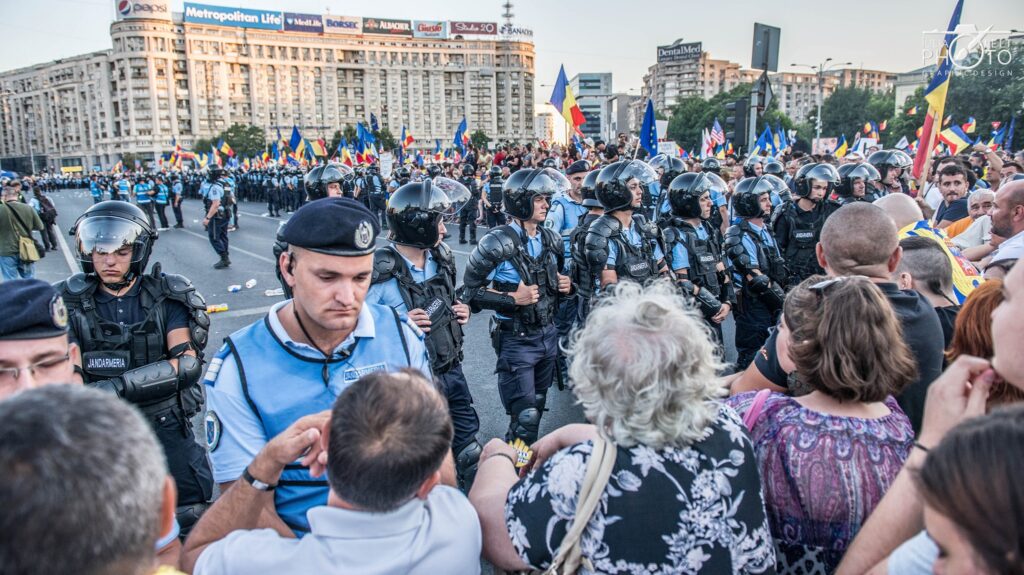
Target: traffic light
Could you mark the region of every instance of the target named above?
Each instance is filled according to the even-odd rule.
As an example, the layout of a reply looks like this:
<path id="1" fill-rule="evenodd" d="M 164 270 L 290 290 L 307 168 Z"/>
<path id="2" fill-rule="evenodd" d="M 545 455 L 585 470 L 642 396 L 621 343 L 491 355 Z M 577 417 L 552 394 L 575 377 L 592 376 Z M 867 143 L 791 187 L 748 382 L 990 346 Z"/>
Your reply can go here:
<path id="1" fill-rule="evenodd" d="M 746 146 L 748 139 L 748 116 L 750 103 L 748 98 L 743 98 L 726 104 L 725 132 L 726 140 L 733 143 L 734 147 L 738 149 Z"/>

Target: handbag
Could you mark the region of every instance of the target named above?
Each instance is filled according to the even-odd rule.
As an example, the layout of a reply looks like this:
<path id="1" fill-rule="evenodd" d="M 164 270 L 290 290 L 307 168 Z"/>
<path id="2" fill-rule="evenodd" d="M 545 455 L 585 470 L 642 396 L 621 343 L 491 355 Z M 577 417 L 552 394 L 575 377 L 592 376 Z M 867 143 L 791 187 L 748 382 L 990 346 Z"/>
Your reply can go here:
<path id="1" fill-rule="evenodd" d="M 534 575 L 574 575 L 583 566 L 593 573 L 594 569 L 589 559 L 583 557 L 580 543 L 582 535 L 599 504 L 608 482 L 616 460 L 617 452 L 614 444 L 597 437 L 593 442 L 593 447 L 580 488 L 575 515 L 549 567 L 544 571 L 537 570 L 522 572 Z M 495 569 L 495 574 L 508 573 L 499 569 Z"/>
<path id="2" fill-rule="evenodd" d="M 753 427 L 756 423 L 763 409 L 763 405 L 771 393 L 771 389 L 762 389 L 756 394 L 750 407 L 743 418 L 743 423 L 748 430 L 752 431 Z"/>
<path id="3" fill-rule="evenodd" d="M 29 263 L 33 263 L 42 259 L 45 255 L 45 247 L 31 235 L 31 230 L 21 219 L 15 210 L 9 205 L 4 202 L 4 206 L 8 208 L 9 212 L 8 217 L 10 221 L 12 215 L 27 232 L 28 236 L 23 236 L 14 225 L 12 220 L 11 224 L 19 239 L 19 258 L 22 262 Z"/>

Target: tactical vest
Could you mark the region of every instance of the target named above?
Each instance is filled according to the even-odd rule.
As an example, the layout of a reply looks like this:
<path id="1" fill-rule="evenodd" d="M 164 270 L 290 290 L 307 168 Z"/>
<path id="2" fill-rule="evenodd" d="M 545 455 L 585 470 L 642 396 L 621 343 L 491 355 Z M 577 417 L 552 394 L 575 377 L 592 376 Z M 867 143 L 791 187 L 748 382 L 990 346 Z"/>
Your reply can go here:
<path id="1" fill-rule="evenodd" d="M 587 299 L 592 298 L 597 288 L 598 275 L 592 271 L 586 256 L 585 241 L 591 224 L 601 216 L 587 212 L 581 216 L 570 237 L 570 255 L 571 261 L 570 276 L 576 288 L 578 294 L 583 298 Z"/>
<path id="2" fill-rule="evenodd" d="M 707 289 L 717 297 L 721 294 L 721 284 L 717 264 L 723 260 L 716 232 L 706 220 L 700 223 L 707 235 L 707 239 L 702 239 L 698 237 L 696 229 L 688 222 L 680 218 L 673 218 L 666 232 L 666 254 L 669 258 L 675 244 L 681 243 L 687 250 L 688 260 L 688 279 L 697 286 Z"/>
<path id="3" fill-rule="evenodd" d="M 618 251 L 614 268 L 619 280 L 631 280 L 643 284 L 658 275 L 658 269 L 657 262 L 654 258 L 654 249 L 652 243 L 655 237 L 647 228 L 646 221 L 634 219 L 633 223 L 636 227 L 641 239 L 640 246 L 634 246 L 627 238 L 628 230 L 624 230 L 617 236 L 608 239 L 616 244 Z"/>
<path id="4" fill-rule="evenodd" d="M 222 359 L 229 353 L 234 356 L 245 400 L 260 421 L 267 439 L 277 436 L 302 416 L 331 409 L 337 397 L 350 385 L 365 375 L 380 371 L 395 371 L 413 364 L 399 314 L 389 307 L 367 303 L 375 324 L 375 336 L 371 338 L 358 338 L 345 356 L 328 359 L 302 356 L 289 348 L 272 332 L 268 316 L 229 336 L 218 356 Z M 329 488 L 326 478 L 312 476 L 307 468 L 297 464 L 290 464 L 285 467 L 274 493 L 275 507 L 282 520 L 300 537 L 310 531 L 305 512 L 312 507 L 326 505 Z M 207 379 L 207 385 L 216 384 Z"/>
<path id="5" fill-rule="evenodd" d="M 471 195 L 467 202 L 468 205 L 473 205 L 480 200 L 481 195 L 481 191 L 477 184 L 476 178 L 472 177 L 463 177 L 458 180 L 469 190 Z"/>
<path id="6" fill-rule="evenodd" d="M 782 286 L 786 286 L 787 276 L 787 270 L 786 263 L 783 257 L 778 253 L 778 249 L 765 244 L 758 233 L 754 230 L 748 220 L 744 219 L 737 226 L 742 233 L 748 235 L 755 245 L 758 256 L 758 268 L 773 281 Z M 770 233 L 766 228 L 765 233 Z"/>
<path id="7" fill-rule="evenodd" d="M 824 219 L 824 205 L 817 205 L 810 214 L 800 214 L 795 203 L 789 203 L 781 216 L 786 219 L 788 226 L 788 235 L 784 257 L 789 273 L 788 285 L 796 285 L 803 280 L 816 274 L 823 274 L 824 270 L 818 265 L 816 249 Z"/>
<path id="8" fill-rule="evenodd" d="M 461 362 L 462 356 L 463 329 L 457 320 L 453 307 L 455 300 L 456 267 L 451 253 L 446 246 L 431 248 L 431 254 L 438 267 L 438 273 L 422 283 L 417 283 L 413 278 L 405 260 L 392 246 L 381 247 L 378 253 L 384 251 L 392 252 L 386 256 L 393 258 L 394 265 L 391 270 L 378 278 L 375 272 L 374 282 L 382 282 L 392 278 L 396 280 L 404 303 L 409 310 L 422 309 L 429 315 L 431 321 L 430 330 L 426 335 L 425 341 L 434 375 L 443 375 Z"/>
<path id="9" fill-rule="evenodd" d="M 86 384 L 119 376 L 127 371 L 170 358 L 167 349 L 165 300 L 177 301 L 190 310 L 190 336 L 197 355 L 201 361 L 209 326 L 203 299 L 187 284 L 188 289 L 171 289 L 169 282 L 153 275 L 141 275 L 138 280 L 141 284 L 138 297 L 145 317 L 141 323 L 125 326 L 101 317 L 95 301 L 95 293 L 99 286 L 96 278 L 83 274 L 77 274 L 56 286 L 69 310 L 69 328 L 73 332 L 82 351 L 82 377 Z M 144 413 L 150 414 L 171 407 L 180 407 L 187 419 L 202 411 L 203 397 L 198 384 L 151 403 L 139 406 Z M 176 282 L 187 281 L 179 276 L 171 276 Z"/>
<path id="10" fill-rule="evenodd" d="M 491 179 L 488 185 L 487 197 L 488 201 L 492 206 L 492 210 L 497 212 L 501 210 L 501 207 L 503 198 L 502 194 L 503 180 L 500 178 Z"/>
<path id="11" fill-rule="evenodd" d="M 366 190 L 372 200 L 378 202 L 384 200 L 386 193 L 386 189 L 383 181 L 379 175 L 370 175 L 365 178 Z"/>
<path id="12" fill-rule="evenodd" d="M 512 318 L 514 323 L 513 330 L 518 332 L 538 329 L 548 326 L 553 322 L 559 296 L 557 276 L 561 268 L 562 248 L 558 235 L 543 226 L 538 226 L 537 231 L 541 234 L 542 252 L 535 258 L 529 255 L 526 245 L 528 240 L 524 231 L 518 234 L 512 226 L 501 226 L 494 229 L 492 233 L 501 233 L 514 243 L 517 248 L 509 261 L 516 271 L 525 285 L 538 285 L 539 299 L 537 303 L 526 306 L 517 306 Z M 505 292 L 515 292 L 518 288 L 518 284 L 493 281 L 495 290 Z"/>

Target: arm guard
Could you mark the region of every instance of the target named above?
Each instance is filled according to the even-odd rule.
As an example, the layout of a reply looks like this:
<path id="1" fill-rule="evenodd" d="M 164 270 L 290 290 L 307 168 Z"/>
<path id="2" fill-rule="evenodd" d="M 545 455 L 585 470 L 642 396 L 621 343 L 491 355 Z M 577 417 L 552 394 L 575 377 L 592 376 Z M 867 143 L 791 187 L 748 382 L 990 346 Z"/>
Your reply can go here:
<path id="1" fill-rule="evenodd" d="M 696 303 L 698 307 L 705 317 L 710 319 L 719 313 L 722 307 L 722 303 L 707 289 L 700 289 L 695 297 Z"/>
<path id="2" fill-rule="evenodd" d="M 92 386 L 98 389 L 111 392 L 133 404 L 144 404 L 162 400 L 193 386 L 199 381 L 202 370 L 201 364 L 193 355 L 183 355 L 178 358 L 178 370 L 166 359 L 124 372 L 121 376 L 95 382 Z"/>
<path id="3" fill-rule="evenodd" d="M 735 287 L 732 281 L 723 281 L 721 285 L 720 301 L 724 304 L 729 303 L 734 309 L 736 306 L 737 297 L 736 299 Z"/>
<path id="4" fill-rule="evenodd" d="M 189 335 L 192 346 L 201 361 L 203 350 L 207 345 L 210 323 L 209 315 L 206 310 L 206 303 L 204 299 L 195 289 L 192 283 L 183 276 L 172 274 L 167 274 L 162 277 L 166 283 L 167 298 L 182 303 L 189 311 Z"/>
<path id="5" fill-rule="evenodd" d="M 765 275 L 758 275 L 751 279 L 748 285 L 751 293 L 763 302 L 769 310 L 773 312 L 781 310 L 785 299 L 785 294 L 782 289 Z"/>
<path id="6" fill-rule="evenodd" d="M 584 245 L 585 256 L 591 269 L 598 272 L 604 269 L 607 263 L 609 255 L 608 243 L 610 238 L 621 232 L 621 225 L 614 217 L 603 215 L 594 221 L 588 229 Z"/>
<path id="7" fill-rule="evenodd" d="M 512 297 L 490 292 L 485 288 L 489 284 L 488 276 L 500 263 L 514 256 L 516 246 L 514 241 L 502 228 L 496 228 L 482 238 L 477 246 L 470 255 L 463 277 L 463 288 L 466 301 L 474 313 L 478 313 L 483 309 L 489 309 L 506 314 L 514 312 L 516 306 Z"/>
<path id="8" fill-rule="evenodd" d="M 726 233 L 724 243 L 725 253 L 731 262 L 736 271 L 744 276 L 752 274 L 753 270 L 758 269 L 757 261 L 752 261 L 746 249 L 742 243 L 742 238 L 743 232 L 739 227 L 734 225 L 729 228 Z"/>

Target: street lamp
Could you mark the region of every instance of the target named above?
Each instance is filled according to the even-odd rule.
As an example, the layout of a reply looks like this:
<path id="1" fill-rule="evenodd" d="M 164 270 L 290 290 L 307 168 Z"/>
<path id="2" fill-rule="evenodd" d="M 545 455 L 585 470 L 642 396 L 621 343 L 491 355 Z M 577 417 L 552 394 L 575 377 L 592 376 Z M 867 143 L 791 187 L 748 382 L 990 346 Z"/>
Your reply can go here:
<path id="1" fill-rule="evenodd" d="M 816 66 L 805 64 L 791 64 L 792 67 L 806 67 L 814 70 L 817 77 L 818 89 L 816 126 L 816 140 L 820 140 L 821 136 L 823 95 L 824 87 L 824 72 L 833 66 L 850 66 L 853 62 L 837 63 L 832 62 L 833 58 L 829 57 L 824 61 Z"/>

